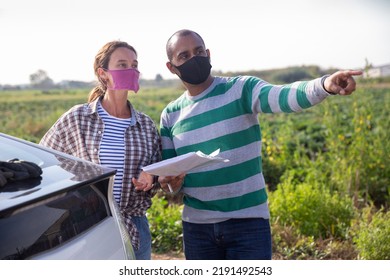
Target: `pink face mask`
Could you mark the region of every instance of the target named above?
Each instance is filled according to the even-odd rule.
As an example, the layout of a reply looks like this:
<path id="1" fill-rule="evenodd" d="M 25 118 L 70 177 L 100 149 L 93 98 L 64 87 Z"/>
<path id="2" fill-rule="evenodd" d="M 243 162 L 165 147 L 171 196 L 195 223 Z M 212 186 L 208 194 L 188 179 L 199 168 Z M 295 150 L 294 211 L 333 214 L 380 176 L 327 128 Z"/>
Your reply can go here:
<path id="1" fill-rule="evenodd" d="M 139 91 L 139 77 L 140 73 L 137 69 L 131 68 L 127 69 L 111 70 L 105 70 L 110 73 L 113 79 L 114 83 L 114 87 L 107 89 L 116 90 L 131 90 L 135 92 Z"/>

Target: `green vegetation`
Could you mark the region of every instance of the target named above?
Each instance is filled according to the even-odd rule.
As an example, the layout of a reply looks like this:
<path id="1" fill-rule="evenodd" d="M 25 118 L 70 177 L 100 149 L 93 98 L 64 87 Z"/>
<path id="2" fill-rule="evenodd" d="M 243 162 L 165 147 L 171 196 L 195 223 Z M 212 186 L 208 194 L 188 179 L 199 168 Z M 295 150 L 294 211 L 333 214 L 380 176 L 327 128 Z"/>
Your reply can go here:
<path id="1" fill-rule="evenodd" d="M 279 184 L 276 191 L 270 193 L 269 199 L 271 216 L 273 220 L 283 225 L 290 225 L 296 228 L 297 232 L 302 235 L 311 236 L 324 239 L 333 237 L 340 238 L 345 237 L 354 216 L 354 212 L 352 200 L 346 196 L 342 196 L 338 193 L 332 193 L 324 186 L 313 185 L 305 183 L 294 184 L 291 180 L 287 180 Z"/>
<path id="2" fill-rule="evenodd" d="M 183 205 L 177 204 L 168 204 L 167 199 L 162 196 L 155 195 L 152 200 L 154 206 L 150 208 L 147 214 L 150 225 L 151 232 L 152 238 L 152 246 L 155 253 L 164 253 L 173 251 L 177 253 L 181 252 L 182 248 L 182 229 L 181 216 Z"/>
<path id="3" fill-rule="evenodd" d="M 367 208 L 362 210 L 361 220 L 364 221 L 357 225 L 359 227 L 356 231 L 356 235 L 354 240 L 359 251 L 359 256 L 361 259 L 376 260 L 390 260 L 390 212 L 386 212 L 382 210 L 375 212 L 373 212 L 371 208 Z"/>
<path id="4" fill-rule="evenodd" d="M 271 214 L 274 258 L 281 259 L 390 259 L 390 218 L 388 210 L 390 205 L 390 143 L 389 139 L 390 123 L 390 81 L 367 81 L 359 80 L 358 90 L 350 97 L 330 97 L 321 104 L 301 113 L 291 114 L 259 115 L 263 140 L 263 167 L 268 189 Z M 30 91 L 0 91 L 0 126 L 2 132 L 35 142 L 39 140 L 60 115 L 74 105 L 86 102 L 89 90 L 63 90 L 43 91 Z M 180 213 L 182 208 L 181 202 L 160 194 L 153 199 L 153 207 L 148 211 L 153 239 L 154 252 L 180 251 L 182 244 Z M 183 90 L 179 88 L 144 88 L 137 94 L 129 97 L 135 108 L 151 116 L 158 125 L 161 111 L 167 103 L 179 96 Z"/>
<path id="5" fill-rule="evenodd" d="M 0 122 L 1 132 L 25 139 L 37 143 L 44 134 L 59 117 L 74 105 L 87 102 L 89 91 L 84 89 L 76 90 L 60 90 L 42 91 L 36 90 L 14 91 L 0 91 Z M 148 114 L 158 125 L 161 112 L 166 104 L 181 94 L 183 91 L 179 89 L 165 88 L 157 90 L 155 89 L 147 88 L 141 90 L 136 94 L 132 94 L 129 98 L 135 108 Z"/>

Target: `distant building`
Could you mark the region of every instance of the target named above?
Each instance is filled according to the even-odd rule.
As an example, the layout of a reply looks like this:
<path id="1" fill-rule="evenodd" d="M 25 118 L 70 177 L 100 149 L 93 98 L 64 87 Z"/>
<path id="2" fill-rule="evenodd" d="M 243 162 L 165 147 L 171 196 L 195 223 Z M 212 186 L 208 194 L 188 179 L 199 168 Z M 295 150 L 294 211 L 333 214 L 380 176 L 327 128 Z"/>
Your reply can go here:
<path id="1" fill-rule="evenodd" d="M 386 64 L 386 65 L 379 66 L 370 68 L 367 72 L 364 73 L 364 77 L 372 78 L 385 77 L 389 77 L 390 75 L 390 64 Z"/>

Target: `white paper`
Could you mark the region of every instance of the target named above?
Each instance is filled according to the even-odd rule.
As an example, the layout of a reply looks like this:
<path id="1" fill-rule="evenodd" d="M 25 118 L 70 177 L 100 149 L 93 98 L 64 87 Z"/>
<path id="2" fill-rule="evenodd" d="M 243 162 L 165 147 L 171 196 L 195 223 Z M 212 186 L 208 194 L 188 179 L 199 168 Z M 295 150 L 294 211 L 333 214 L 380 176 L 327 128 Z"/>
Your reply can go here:
<path id="1" fill-rule="evenodd" d="M 149 165 L 143 168 L 143 171 L 154 175 L 163 176 L 175 176 L 179 175 L 183 173 L 187 173 L 193 169 L 199 167 L 222 162 L 229 162 L 229 160 L 218 156 L 219 152 L 219 149 L 208 155 L 205 154 L 200 151 L 192 152 L 172 158 Z"/>

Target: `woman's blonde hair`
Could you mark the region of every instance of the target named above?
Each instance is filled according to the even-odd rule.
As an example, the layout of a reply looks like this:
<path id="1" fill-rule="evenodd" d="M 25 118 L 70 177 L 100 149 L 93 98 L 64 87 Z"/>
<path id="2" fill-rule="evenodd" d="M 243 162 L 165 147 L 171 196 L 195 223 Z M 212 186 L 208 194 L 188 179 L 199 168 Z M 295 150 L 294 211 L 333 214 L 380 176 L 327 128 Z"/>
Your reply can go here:
<path id="1" fill-rule="evenodd" d="M 108 69 L 108 65 L 112 54 L 117 48 L 124 47 L 129 49 L 137 55 L 136 50 L 132 46 L 125 42 L 121 41 L 113 41 L 105 44 L 99 51 L 95 57 L 94 66 L 94 70 L 95 74 L 98 79 L 98 85 L 91 90 L 88 98 L 88 102 L 91 102 L 104 95 L 107 89 L 106 82 L 99 77 L 98 72 L 98 68 Z"/>

